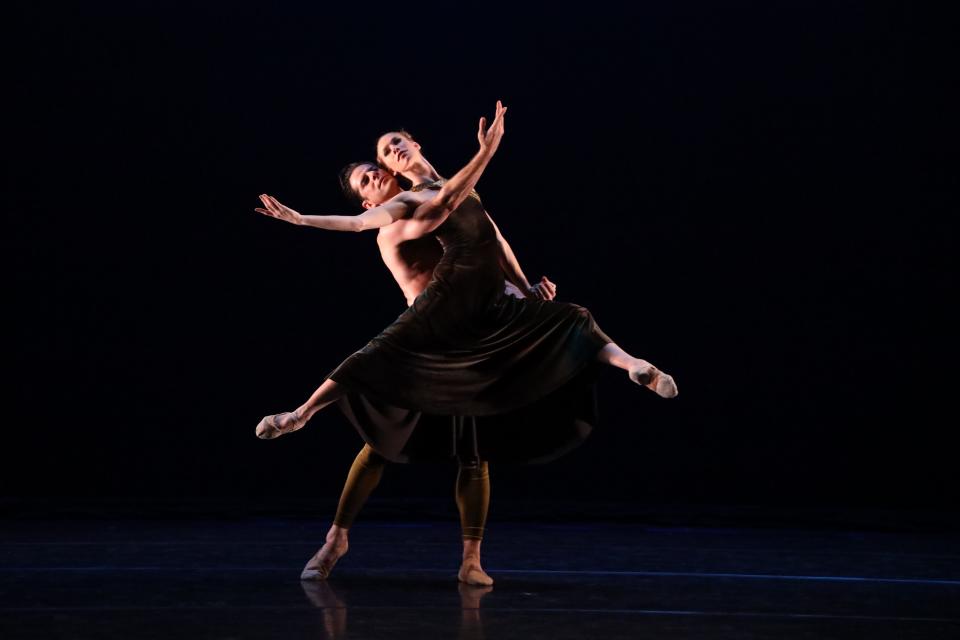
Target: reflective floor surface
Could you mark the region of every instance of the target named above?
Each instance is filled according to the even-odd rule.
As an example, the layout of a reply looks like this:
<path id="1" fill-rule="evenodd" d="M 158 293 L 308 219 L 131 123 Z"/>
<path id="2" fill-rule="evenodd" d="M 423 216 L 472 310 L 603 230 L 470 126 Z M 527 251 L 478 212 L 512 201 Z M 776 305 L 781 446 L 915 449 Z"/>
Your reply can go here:
<path id="1" fill-rule="evenodd" d="M 262 518 L 233 521 L 173 520 L 58 521 L 44 520 L 5 522 L 0 533 L 0 638 L 224 638 L 459 638 L 482 639 L 509 638 L 812 638 L 960 638 L 960 546 L 956 535 L 931 533 L 878 533 L 768 529 L 663 528 L 610 524 L 492 524 L 484 544 L 484 566 L 497 582 L 492 588 L 468 588 L 456 582 L 459 554 L 458 530 L 453 523 L 359 523 L 351 534 L 351 548 L 328 582 L 301 584 L 299 570 L 323 540 L 324 523 L 299 519 Z"/>

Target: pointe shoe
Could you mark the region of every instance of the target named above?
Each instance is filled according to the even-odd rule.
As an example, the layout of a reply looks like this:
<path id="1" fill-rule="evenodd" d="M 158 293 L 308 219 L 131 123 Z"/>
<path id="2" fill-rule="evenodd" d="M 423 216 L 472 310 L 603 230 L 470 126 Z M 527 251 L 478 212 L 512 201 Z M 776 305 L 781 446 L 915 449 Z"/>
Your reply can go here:
<path id="1" fill-rule="evenodd" d="M 494 582 L 492 578 L 482 570 L 479 565 L 474 565 L 462 565 L 458 575 L 459 582 L 472 586 L 485 587 L 493 586 Z"/>
<path id="2" fill-rule="evenodd" d="M 678 396 L 678 388 L 672 376 L 658 371 L 655 379 L 653 383 L 653 390 L 662 397 L 667 398 L 672 398 Z"/>
<path id="3" fill-rule="evenodd" d="M 265 416 L 258 424 L 255 432 L 257 437 L 261 439 L 273 439 L 282 435 L 298 430 L 304 426 L 306 421 L 298 419 L 296 413 L 292 412 L 283 413 Z M 290 415 L 293 418 L 285 418 Z"/>
<path id="4" fill-rule="evenodd" d="M 339 559 L 345 555 L 349 546 L 347 542 L 343 542 L 341 546 L 336 546 L 331 543 L 325 543 L 307 563 L 304 568 L 301 574 L 301 581 L 319 581 L 326 580 L 329 576 Z M 328 548 L 328 544 L 332 550 L 324 554 L 324 549 Z"/>
<path id="5" fill-rule="evenodd" d="M 672 398 L 678 396 L 678 391 L 677 386 L 673 378 L 669 375 L 648 364 L 634 369 L 629 370 L 628 374 L 630 379 L 634 382 L 644 386 L 653 391 L 658 395 L 665 398 Z"/>

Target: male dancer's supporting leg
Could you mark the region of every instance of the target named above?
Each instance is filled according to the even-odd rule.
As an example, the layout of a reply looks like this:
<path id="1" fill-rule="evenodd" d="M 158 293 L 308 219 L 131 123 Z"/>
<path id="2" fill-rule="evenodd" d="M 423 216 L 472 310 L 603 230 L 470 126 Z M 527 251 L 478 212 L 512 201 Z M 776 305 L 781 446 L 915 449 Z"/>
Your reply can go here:
<path id="1" fill-rule="evenodd" d="M 325 543 L 321 548 L 307 563 L 301 575 L 301 580 L 321 580 L 326 579 L 336 563 L 348 550 L 348 532 L 355 519 L 371 494 L 381 480 L 387 460 L 378 454 L 368 445 L 364 445 L 354 461 L 348 474 L 333 523 L 327 534 Z"/>
<path id="2" fill-rule="evenodd" d="M 457 477 L 456 498 L 461 520 L 463 547 L 462 563 L 458 575 L 460 581 L 471 585 L 488 586 L 493 585 L 493 580 L 482 568 L 480 561 L 480 549 L 489 506 L 490 492 L 488 462 L 474 459 L 473 461 L 461 461 Z"/>
<path id="3" fill-rule="evenodd" d="M 308 561 L 301 574 L 301 580 L 322 580 L 327 578 L 338 560 L 346 553 L 349 547 L 349 531 L 355 519 L 373 491 L 378 485 L 388 461 L 373 450 L 369 445 L 365 445 L 355 459 L 348 474 L 333 523 L 320 550 Z M 461 463 L 456 486 L 456 500 L 460 514 L 463 542 L 463 558 L 458 578 L 468 584 L 487 585 L 494 583 L 480 566 L 480 547 L 489 504 L 489 475 L 486 461 L 473 463 Z"/>

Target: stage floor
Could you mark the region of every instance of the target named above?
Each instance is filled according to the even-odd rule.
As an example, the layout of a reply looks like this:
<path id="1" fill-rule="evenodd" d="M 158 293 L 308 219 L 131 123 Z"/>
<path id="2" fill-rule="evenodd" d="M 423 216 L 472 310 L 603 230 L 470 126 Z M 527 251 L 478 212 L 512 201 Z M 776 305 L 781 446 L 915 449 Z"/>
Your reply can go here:
<path id="1" fill-rule="evenodd" d="M 327 583 L 300 584 L 299 569 L 322 542 L 326 524 L 319 520 L 268 518 L 219 521 L 192 519 L 7 520 L 0 532 L 0 638 L 284 638 L 431 638 L 733 638 L 871 638 L 960 638 L 960 548 L 956 534 L 755 529 L 674 528 L 605 524 L 491 523 L 484 546 L 484 566 L 497 582 L 491 589 L 469 588 L 456 583 L 460 547 L 456 524 L 359 522 L 352 533 L 350 550 Z"/>

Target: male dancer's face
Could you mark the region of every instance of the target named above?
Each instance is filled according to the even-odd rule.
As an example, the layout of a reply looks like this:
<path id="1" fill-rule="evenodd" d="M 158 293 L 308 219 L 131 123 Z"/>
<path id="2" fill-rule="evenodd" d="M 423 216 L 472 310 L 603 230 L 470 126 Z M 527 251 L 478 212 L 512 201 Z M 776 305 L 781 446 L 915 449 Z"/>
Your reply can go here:
<path id="1" fill-rule="evenodd" d="M 380 137 L 377 142 L 377 158 L 393 174 L 401 173 L 410 168 L 422 160 L 419 144 L 400 132 L 388 132 Z"/>
<path id="2" fill-rule="evenodd" d="M 394 176 L 375 164 L 362 164 L 354 168 L 349 177 L 349 183 L 354 192 L 361 198 L 363 207 L 368 209 L 383 203 L 402 191 Z"/>

